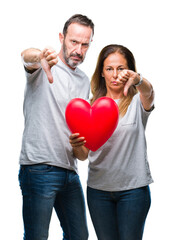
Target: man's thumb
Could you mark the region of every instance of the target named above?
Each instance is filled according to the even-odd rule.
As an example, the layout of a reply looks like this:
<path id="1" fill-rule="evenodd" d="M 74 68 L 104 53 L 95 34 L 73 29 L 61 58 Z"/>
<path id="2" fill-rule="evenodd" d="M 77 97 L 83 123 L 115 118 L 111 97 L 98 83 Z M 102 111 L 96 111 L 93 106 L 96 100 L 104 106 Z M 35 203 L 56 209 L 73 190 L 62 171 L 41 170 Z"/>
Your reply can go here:
<path id="1" fill-rule="evenodd" d="M 42 60 L 41 58 L 41 63 L 42 67 L 46 74 L 49 82 L 52 83 L 53 83 L 53 77 L 51 71 L 51 69 L 46 60 L 43 58 Z"/>

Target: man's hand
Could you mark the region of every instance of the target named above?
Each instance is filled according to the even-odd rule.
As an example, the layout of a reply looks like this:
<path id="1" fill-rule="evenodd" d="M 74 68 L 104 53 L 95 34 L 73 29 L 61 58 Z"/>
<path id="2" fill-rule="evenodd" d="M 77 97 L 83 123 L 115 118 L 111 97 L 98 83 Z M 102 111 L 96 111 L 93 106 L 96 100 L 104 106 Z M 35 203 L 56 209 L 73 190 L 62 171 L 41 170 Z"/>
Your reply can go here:
<path id="1" fill-rule="evenodd" d="M 40 54 L 40 61 L 41 65 L 45 72 L 47 76 L 49 82 L 52 83 L 53 83 L 53 77 L 51 71 L 51 67 L 57 64 L 58 61 L 57 56 L 58 55 L 55 51 L 55 50 L 49 47 L 48 47 L 44 49 L 43 49 Z"/>

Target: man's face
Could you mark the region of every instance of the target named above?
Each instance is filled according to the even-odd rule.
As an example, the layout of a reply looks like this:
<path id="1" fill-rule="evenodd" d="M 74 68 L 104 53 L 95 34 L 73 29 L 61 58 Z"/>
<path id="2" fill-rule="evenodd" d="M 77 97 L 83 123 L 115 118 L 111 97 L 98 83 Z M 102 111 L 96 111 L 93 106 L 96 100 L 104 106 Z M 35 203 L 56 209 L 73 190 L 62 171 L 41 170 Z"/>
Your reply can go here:
<path id="1" fill-rule="evenodd" d="M 92 29 L 89 27 L 81 25 L 76 23 L 71 23 L 73 24 L 70 24 L 67 30 L 67 33 L 65 37 L 65 39 L 63 35 L 61 35 L 62 39 L 61 38 L 63 53 L 63 57 L 67 65 L 74 69 L 75 68 L 84 61 L 86 53 L 92 40 Z"/>

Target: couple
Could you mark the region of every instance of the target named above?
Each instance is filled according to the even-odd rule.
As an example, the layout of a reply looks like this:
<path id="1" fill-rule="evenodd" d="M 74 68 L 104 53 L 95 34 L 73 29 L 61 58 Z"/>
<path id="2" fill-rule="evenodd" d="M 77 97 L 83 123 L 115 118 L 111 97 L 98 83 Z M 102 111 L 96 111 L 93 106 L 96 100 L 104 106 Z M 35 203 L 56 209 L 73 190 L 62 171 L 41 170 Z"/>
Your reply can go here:
<path id="1" fill-rule="evenodd" d="M 77 14 L 73 16 L 65 23 L 63 33 L 58 34 L 62 46 L 59 54 L 47 47 L 42 51 L 35 49 L 27 49 L 22 52 L 22 57 L 27 79 L 26 85 L 24 105 L 25 126 L 20 157 L 20 163 L 19 180 L 23 198 L 24 240 L 48 240 L 48 231 L 53 207 L 56 212 L 62 228 L 64 240 L 88 240 L 88 233 L 83 192 L 77 170 L 77 158 L 81 160 L 89 159 L 89 171 L 87 193 L 88 206 L 98 240 L 137 240 L 142 239 L 144 224 L 150 205 L 150 195 L 149 184 L 153 181 L 149 169 L 146 150 L 145 129 L 148 118 L 153 108 L 154 92 L 151 84 L 137 72 L 133 55 L 127 48 L 114 44 L 104 47 L 100 53 L 91 82 L 92 97 L 91 104 L 99 97 L 106 96 L 115 100 L 119 106 L 120 118 L 118 127 L 109 140 L 99 149 L 95 152 L 89 151 L 85 146 L 85 139 L 77 133 L 71 134 L 66 125 L 65 118 L 65 108 L 70 100 L 77 97 L 85 99 L 89 99 L 90 82 L 87 76 L 77 66 L 82 63 L 94 36 L 94 23 L 84 15 Z"/>

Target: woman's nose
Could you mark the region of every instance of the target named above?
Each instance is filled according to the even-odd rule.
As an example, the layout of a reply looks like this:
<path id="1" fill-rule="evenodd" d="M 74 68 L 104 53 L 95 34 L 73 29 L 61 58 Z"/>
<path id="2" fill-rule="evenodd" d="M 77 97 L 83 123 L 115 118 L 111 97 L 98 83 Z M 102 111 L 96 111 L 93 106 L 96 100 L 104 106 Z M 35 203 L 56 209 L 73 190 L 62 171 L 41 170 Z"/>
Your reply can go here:
<path id="1" fill-rule="evenodd" d="M 118 72 L 115 68 L 113 72 L 113 77 L 116 78 L 118 77 Z"/>

